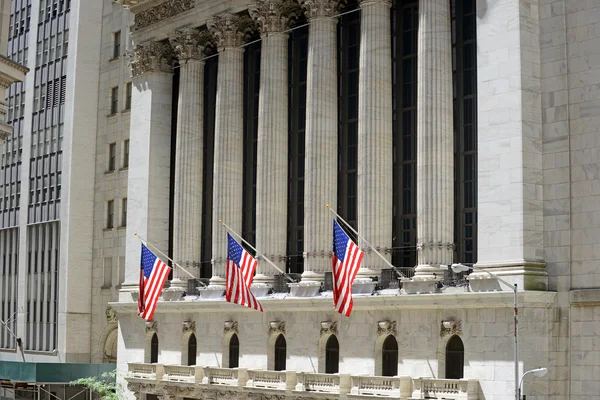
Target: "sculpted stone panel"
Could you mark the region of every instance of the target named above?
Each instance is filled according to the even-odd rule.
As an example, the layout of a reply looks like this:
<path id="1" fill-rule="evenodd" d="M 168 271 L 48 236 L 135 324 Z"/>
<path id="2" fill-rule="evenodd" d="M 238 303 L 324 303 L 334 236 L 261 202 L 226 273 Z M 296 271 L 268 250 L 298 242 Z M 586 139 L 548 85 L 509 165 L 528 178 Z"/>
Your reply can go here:
<path id="1" fill-rule="evenodd" d="M 168 1 L 151 8 L 135 15 L 135 21 L 134 30 L 145 28 L 166 19 L 193 8 L 195 4 L 195 0 L 168 0 Z"/>

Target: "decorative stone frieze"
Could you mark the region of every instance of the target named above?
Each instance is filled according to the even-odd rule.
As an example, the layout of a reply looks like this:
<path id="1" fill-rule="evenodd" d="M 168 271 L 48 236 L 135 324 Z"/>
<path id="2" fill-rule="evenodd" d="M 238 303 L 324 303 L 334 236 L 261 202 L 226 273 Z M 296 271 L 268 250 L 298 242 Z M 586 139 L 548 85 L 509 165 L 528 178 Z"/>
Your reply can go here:
<path id="1" fill-rule="evenodd" d="M 238 328 L 238 322 L 236 321 L 227 321 L 225 322 L 224 323 L 224 334 L 233 333 L 237 334 L 239 333 Z"/>
<path id="2" fill-rule="evenodd" d="M 195 321 L 184 321 L 183 323 L 182 332 L 183 334 L 187 334 L 196 333 L 196 326 Z"/>
<path id="3" fill-rule="evenodd" d="M 378 324 L 377 335 L 380 336 L 386 336 L 391 334 L 392 335 L 396 336 L 397 332 L 396 327 L 396 321 L 392 321 L 386 320 L 384 321 L 379 321 Z"/>
<path id="4" fill-rule="evenodd" d="M 158 325 L 157 321 L 152 320 L 154 321 L 149 321 L 145 323 L 145 330 L 146 334 L 157 333 Z"/>
<path id="5" fill-rule="evenodd" d="M 285 321 L 271 321 L 269 324 L 269 335 L 273 335 L 284 334 L 286 333 L 286 325 Z"/>
<path id="6" fill-rule="evenodd" d="M 150 43 L 136 46 L 132 51 L 127 53 L 131 70 L 134 77 L 143 74 L 153 72 L 159 72 L 172 73 L 174 55 L 171 46 L 165 42 L 150 42 Z"/>
<path id="7" fill-rule="evenodd" d="M 300 4 L 305 13 L 307 18 L 318 18 L 331 17 L 336 14 L 345 2 L 345 0 L 340 1 L 336 0 L 300 0 Z"/>
<path id="8" fill-rule="evenodd" d="M 142 11 L 135 15 L 135 21 L 134 30 L 142 29 L 157 23 L 165 19 L 169 18 L 186 11 L 189 10 L 195 6 L 195 0 L 170 0 L 146 10 Z"/>
<path id="9" fill-rule="evenodd" d="M 225 13 L 207 20 L 207 28 L 215 40 L 218 51 L 222 51 L 226 48 L 236 48 L 242 46 L 248 36 L 254 29 L 254 23 L 250 18 L 230 13 Z"/>
<path id="10" fill-rule="evenodd" d="M 132 392 L 136 399 L 138 399 L 140 398 L 140 394 L 141 384 L 137 383 L 133 383 L 129 382 L 128 384 L 127 382 L 127 389 L 131 392 Z"/>
<path id="11" fill-rule="evenodd" d="M 189 60 L 200 60 L 204 55 L 204 47 L 210 44 L 212 37 L 206 30 L 202 30 L 191 28 L 186 28 L 177 31 L 170 36 L 169 40 L 174 52 L 180 63 L 186 62 Z"/>
<path id="12" fill-rule="evenodd" d="M 109 305 L 110 306 L 107 306 L 105 314 L 106 315 L 107 323 L 110 324 L 117 324 L 118 322 L 118 316 L 116 311 Z"/>
<path id="13" fill-rule="evenodd" d="M 321 336 L 326 335 L 332 335 L 330 334 L 337 335 L 338 333 L 338 325 L 337 321 L 322 321 L 321 324 L 320 334 Z"/>
<path id="14" fill-rule="evenodd" d="M 294 2 L 287 0 L 258 0 L 257 3 L 249 8 L 249 13 L 258 25 L 258 28 L 261 34 L 265 35 L 272 32 L 282 32 L 290 28 L 290 23 L 300 15 L 300 7 Z"/>
<path id="15" fill-rule="evenodd" d="M 448 320 L 446 321 L 441 321 L 440 337 L 443 337 L 449 335 L 458 335 L 462 334 L 462 326 L 461 321 Z"/>
<path id="16" fill-rule="evenodd" d="M 164 393 L 163 394 L 163 399 L 168 400 L 181 398 L 186 397 L 190 397 L 194 392 L 194 388 L 188 387 L 183 387 L 172 385 L 168 385 L 163 388 Z"/>

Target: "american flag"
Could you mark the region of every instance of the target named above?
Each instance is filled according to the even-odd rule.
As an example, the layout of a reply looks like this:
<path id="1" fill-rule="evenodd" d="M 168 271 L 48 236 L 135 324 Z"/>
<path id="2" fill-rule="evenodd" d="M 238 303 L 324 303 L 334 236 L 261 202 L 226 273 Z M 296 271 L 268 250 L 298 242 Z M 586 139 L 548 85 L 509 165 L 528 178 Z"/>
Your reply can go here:
<path id="1" fill-rule="evenodd" d="M 353 308 L 352 291 L 352 284 L 360 267 L 364 254 L 358 247 L 349 237 L 334 219 L 333 228 L 333 247 L 332 264 L 333 290 L 334 306 L 338 312 L 349 317 Z"/>
<path id="2" fill-rule="evenodd" d="M 257 262 L 228 232 L 228 252 L 226 268 L 226 301 L 251 308 L 263 312 L 262 306 L 256 299 L 250 290 L 254 275 L 257 266 Z"/>
<path id="3" fill-rule="evenodd" d="M 171 268 L 168 266 L 142 243 L 141 258 L 141 262 L 138 305 L 138 315 L 148 321 L 152 320 L 158 299 L 166 280 L 170 274 Z"/>

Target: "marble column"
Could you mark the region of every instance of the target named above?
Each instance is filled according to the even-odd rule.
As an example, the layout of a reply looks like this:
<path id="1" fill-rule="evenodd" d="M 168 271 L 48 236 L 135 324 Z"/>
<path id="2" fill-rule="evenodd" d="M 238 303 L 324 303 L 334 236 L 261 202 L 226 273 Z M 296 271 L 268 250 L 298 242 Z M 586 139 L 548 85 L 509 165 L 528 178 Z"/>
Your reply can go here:
<path id="1" fill-rule="evenodd" d="M 392 97 L 391 27 L 390 12 L 391 4 L 390 0 L 364 0 L 360 2 L 361 14 L 360 66 L 359 73 L 358 144 L 358 173 L 357 177 L 358 197 L 358 232 L 384 255 L 389 261 L 392 236 L 392 174 L 393 168 Z M 363 267 L 359 271 L 357 277 L 371 277 L 379 275 L 380 270 L 389 266 L 380 258 L 361 240 L 359 245 L 365 252 Z"/>
<path id="2" fill-rule="evenodd" d="M 175 164 L 173 235 L 173 260 L 195 276 L 199 277 L 201 237 L 203 172 L 203 100 L 204 68 L 202 39 L 199 30 L 189 28 L 176 32 L 169 40 L 179 61 L 180 71 Z M 187 280 L 191 277 L 180 269 L 176 267 L 173 272 L 174 278 L 170 286 L 187 289 Z"/>
<path id="3" fill-rule="evenodd" d="M 451 26 L 450 3 L 446 0 L 421 0 L 419 6 L 418 49 L 417 148 L 417 264 L 415 280 L 443 280 L 443 271 L 439 268 L 439 264 L 451 264 L 453 260 L 453 245 L 454 231 L 453 216 L 454 212 L 453 181 L 454 168 L 453 155 L 453 108 L 452 85 Z"/>
<path id="4" fill-rule="evenodd" d="M 173 57 L 171 48 L 167 43 L 152 42 L 148 44 L 136 46 L 130 56 L 130 64 L 133 80 L 130 139 L 130 166 L 128 172 L 128 196 L 125 282 L 119 298 L 132 301 L 129 291 L 138 290 L 140 261 L 140 241 L 133 233 L 137 233 L 165 252 L 168 248 L 169 236 L 169 203 L 171 139 L 172 89 L 172 63 Z"/>
<path id="5" fill-rule="evenodd" d="M 285 32 L 289 27 L 290 20 L 298 10 L 290 0 L 260 0 L 249 10 L 252 18 L 257 22 L 262 38 L 261 55 L 257 155 L 256 222 L 256 248 L 285 272 L 286 242 L 287 238 L 288 150 L 288 36 Z M 259 263 L 254 285 L 268 284 L 273 280 L 272 275 L 278 272 L 266 262 Z"/>
<path id="6" fill-rule="evenodd" d="M 215 119 L 214 180 L 213 190 L 212 277 L 209 285 L 219 289 L 225 285 L 225 268 L 227 253 L 227 240 L 226 231 L 220 223 L 221 220 L 234 230 L 240 234 L 242 227 L 243 149 L 243 97 L 244 49 L 241 47 L 252 24 L 251 20 L 229 13 L 224 13 L 207 21 L 207 26 L 215 41 L 219 55 Z"/>
<path id="7" fill-rule="evenodd" d="M 337 72 L 337 19 L 331 17 L 336 14 L 339 3 L 335 0 L 300 0 L 301 4 L 309 21 L 306 118 L 305 145 L 305 171 L 304 248 L 304 272 L 301 280 L 308 282 L 322 282 L 325 272 L 331 271 L 331 254 L 333 217 L 325 205 L 329 204 L 335 211 L 337 202 L 338 109 Z"/>

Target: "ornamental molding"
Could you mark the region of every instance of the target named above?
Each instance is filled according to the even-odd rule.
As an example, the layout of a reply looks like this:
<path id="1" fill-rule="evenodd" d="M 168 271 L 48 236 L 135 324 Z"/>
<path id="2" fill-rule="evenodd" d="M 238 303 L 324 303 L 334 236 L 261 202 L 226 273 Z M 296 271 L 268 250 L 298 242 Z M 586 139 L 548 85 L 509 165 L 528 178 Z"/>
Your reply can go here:
<path id="1" fill-rule="evenodd" d="M 196 332 L 196 326 L 195 321 L 184 321 L 183 324 L 182 329 L 182 333 L 185 334 L 195 334 Z"/>
<path id="2" fill-rule="evenodd" d="M 207 27 L 215 42 L 218 51 L 222 51 L 227 48 L 237 48 L 243 45 L 245 41 L 255 28 L 253 21 L 248 17 L 230 13 L 224 13 L 207 20 Z"/>
<path id="3" fill-rule="evenodd" d="M 301 10 L 297 3 L 287 0 L 258 0 L 255 5 L 249 7 L 249 13 L 253 20 L 257 23 L 259 31 L 264 36 L 270 33 L 276 33 L 283 32 L 289 29 L 292 21 L 296 20 L 300 15 Z"/>
<path id="4" fill-rule="evenodd" d="M 223 331 L 225 335 L 231 333 L 239 334 L 238 327 L 238 322 L 236 321 L 228 321 L 224 322 L 224 331 Z"/>
<path id="5" fill-rule="evenodd" d="M 320 18 L 331 17 L 335 15 L 341 8 L 345 4 L 346 0 L 300 0 L 300 4 L 307 18 Z"/>
<path id="6" fill-rule="evenodd" d="M 320 336 L 329 335 L 338 335 L 338 322 L 336 321 L 323 321 L 321 323 Z"/>
<path id="7" fill-rule="evenodd" d="M 172 385 L 166 385 L 168 386 L 164 386 L 163 391 L 164 391 L 164 395 L 169 396 L 169 398 L 173 399 L 185 397 L 190 397 L 195 392 L 194 388 L 190 387 L 183 387 Z"/>
<path id="8" fill-rule="evenodd" d="M 128 384 L 127 382 L 127 389 L 131 392 L 132 392 L 136 399 L 139 399 L 140 397 L 140 393 L 141 385 L 138 383 L 133 383 L 129 382 Z"/>
<path id="9" fill-rule="evenodd" d="M 135 21 L 134 30 L 137 30 L 145 28 L 171 17 L 189 10 L 195 6 L 195 0 L 170 0 L 135 14 Z"/>
<path id="10" fill-rule="evenodd" d="M 158 331 L 158 325 L 157 321 L 152 320 L 154 321 L 149 321 L 145 323 L 145 331 L 147 335 L 150 334 L 157 333 Z"/>
<path id="11" fill-rule="evenodd" d="M 286 330 L 286 325 L 285 321 L 271 321 L 269 324 L 269 335 L 275 335 L 284 334 L 285 336 Z"/>
<path id="12" fill-rule="evenodd" d="M 174 33 L 169 37 L 169 41 L 175 55 L 181 63 L 184 63 L 191 60 L 201 60 L 205 54 L 205 48 L 211 44 L 212 38 L 210 34 L 206 30 L 202 30 L 191 28 L 185 28 Z"/>
<path id="13" fill-rule="evenodd" d="M 162 42 L 151 42 L 147 44 L 136 46 L 132 51 L 127 53 L 131 70 L 134 77 L 147 73 L 158 72 L 172 73 L 174 55 L 171 47 L 169 44 Z"/>
<path id="14" fill-rule="evenodd" d="M 107 307 L 105 313 L 108 325 L 109 324 L 117 324 L 118 322 L 118 316 L 116 310 L 114 310 L 110 305 L 108 306 Z"/>
<path id="15" fill-rule="evenodd" d="M 376 324 L 378 324 L 377 335 L 380 336 L 386 336 L 391 335 L 396 336 L 397 334 L 396 325 L 396 321 L 383 320 L 385 321 L 380 321 Z"/>
<path id="16" fill-rule="evenodd" d="M 461 335 L 462 333 L 462 325 L 461 321 L 449 320 L 445 321 L 442 321 L 441 324 L 440 333 L 440 337 L 442 337 L 450 335 Z"/>

